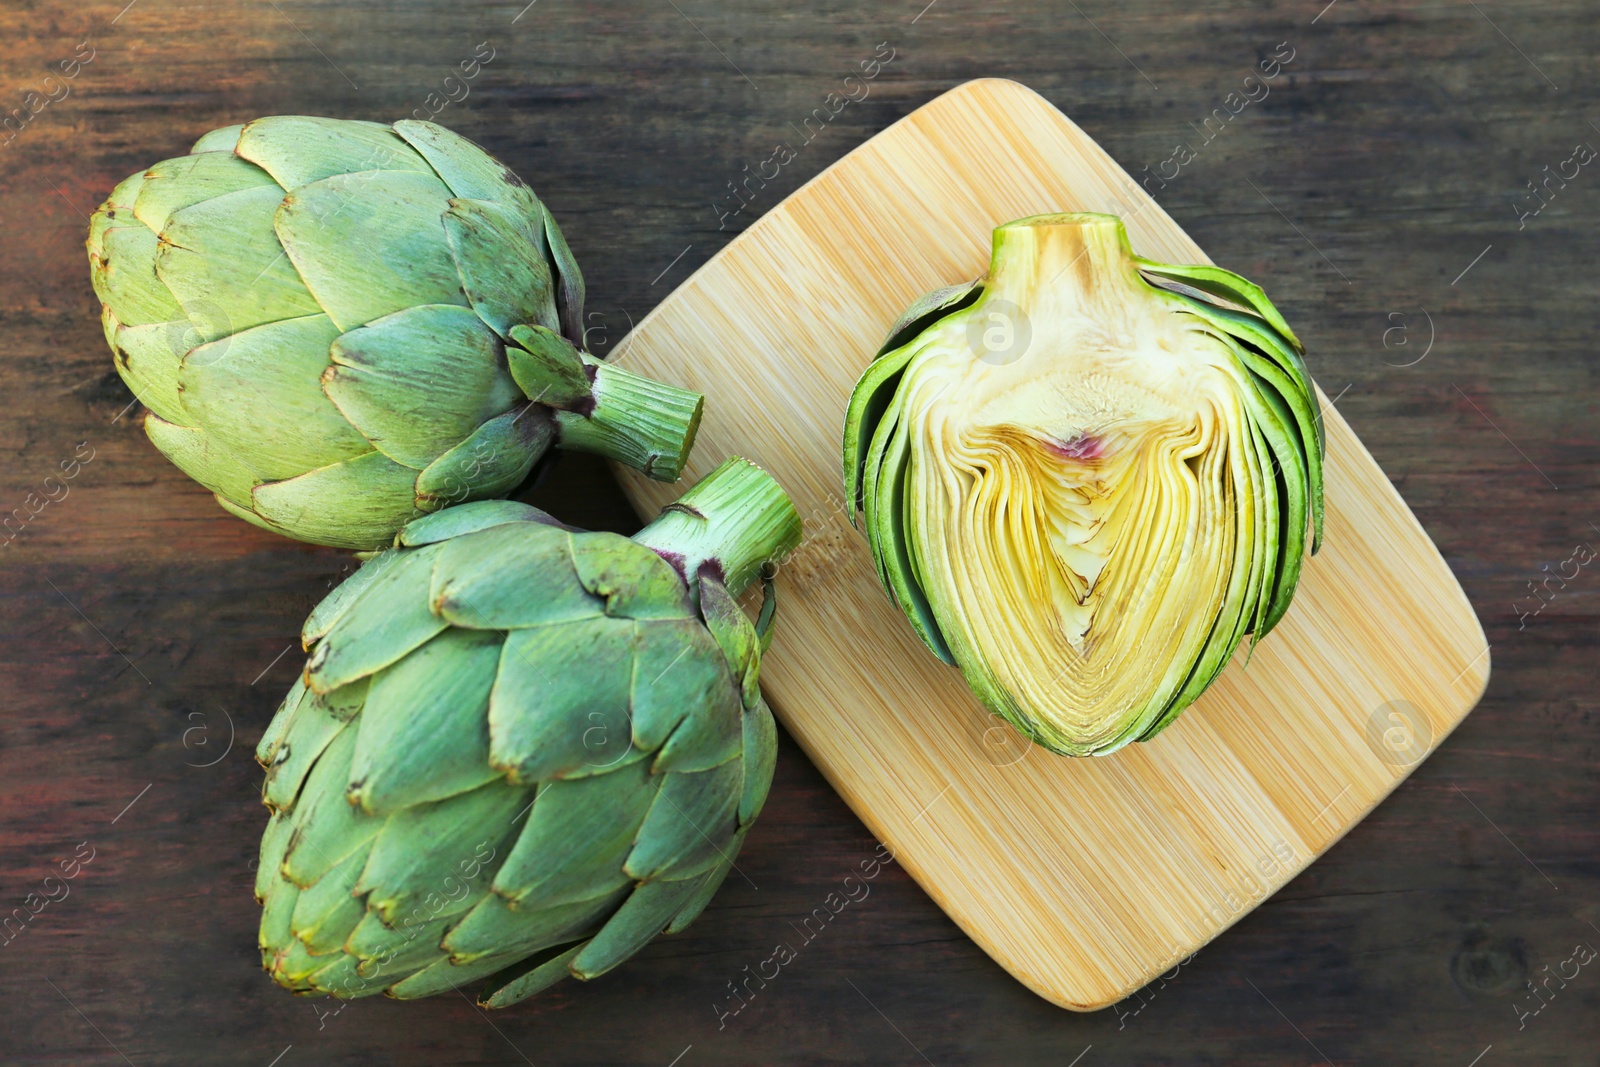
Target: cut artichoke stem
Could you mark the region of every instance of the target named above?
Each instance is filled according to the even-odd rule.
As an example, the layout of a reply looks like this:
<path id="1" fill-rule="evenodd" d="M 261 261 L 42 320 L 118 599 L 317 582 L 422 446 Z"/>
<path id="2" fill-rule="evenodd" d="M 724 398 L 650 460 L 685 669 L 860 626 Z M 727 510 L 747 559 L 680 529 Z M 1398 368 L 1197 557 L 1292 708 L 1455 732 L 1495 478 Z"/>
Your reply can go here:
<path id="1" fill-rule="evenodd" d="M 566 450 L 600 454 L 638 470 L 653 479 L 668 482 L 676 481 L 691 450 L 702 417 L 703 395 L 637 375 L 583 354 L 585 365 L 591 370 L 593 406 L 586 412 L 556 411 L 557 445 Z"/>
<path id="2" fill-rule="evenodd" d="M 908 312 L 856 386 L 844 422 L 846 496 L 860 507 L 879 578 L 924 642 L 940 658 L 959 667 L 977 697 L 1037 742 L 1064 755 L 1098 755 L 1153 736 L 1210 685 L 1245 636 L 1264 637 L 1288 609 L 1308 541 L 1313 552 L 1322 526 L 1322 441 L 1299 343 L 1259 287 L 1216 267 L 1169 266 L 1134 257 L 1120 218 L 1093 213 L 1027 217 L 996 229 L 990 271 L 973 285 L 932 293 Z"/>
<path id="3" fill-rule="evenodd" d="M 801 520 L 791 501 L 776 481 L 761 468 L 741 458 L 733 456 L 675 502 L 667 506 L 659 517 L 632 538 L 666 558 L 692 585 L 707 563 L 719 570 L 726 589 L 736 597 L 758 578 L 769 563 L 775 565 L 798 546 L 801 538 Z"/>
<path id="4" fill-rule="evenodd" d="M 1063 318 L 1092 319 L 1099 312 L 1116 313 L 1131 300 L 1146 300 L 1149 287 L 1138 270 L 1120 217 L 1086 213 L 1035 216 L 995 229 L 991 264 L 979 305 L 1009 299 L 1031 320 L 1059 321 Z"/>

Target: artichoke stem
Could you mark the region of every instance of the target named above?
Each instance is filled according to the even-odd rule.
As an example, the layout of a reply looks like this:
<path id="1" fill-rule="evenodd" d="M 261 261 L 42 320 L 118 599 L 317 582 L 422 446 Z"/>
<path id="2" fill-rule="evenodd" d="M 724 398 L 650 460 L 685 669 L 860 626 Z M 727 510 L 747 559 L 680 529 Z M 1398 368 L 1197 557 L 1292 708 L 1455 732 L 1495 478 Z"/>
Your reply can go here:
<path id="1" fill-rule="evenodd" d="M 558 431 L 557 443 L 562 449 L 600 454 L 636 469 L 657 481 L 676 481 L 691 450 L 700 421 L 704 399 L 701 394 L 656 381 L 598 361 L 593 361 L 592 406 L 586 413 L 559 410 L 554 413 Z"/>
<path id="2" fill-rule="evenodd" d="M 1032 216 L 995 229 L 990 273 L 984 281 L 984 301 L 1000 298 L 1013 302 L 1028 316 L 1051 322 L 1051 316 L 1079 315 L 1098 305 L 1113 307 L 1143 298 L 1145 287 L 1120 217 L 1090 212 Z"/>
<path id="3" fill-rule="evenodd" d="M 786 493 L 766 471 L 741 457 L 731 457 L 632 538 L 669 560 L 692 583 L 705 563 L 716 565 L 729 592 L 737 597 L 760 575 L 765 564 L 778 562 L 800 544 L 802 530 L 800 517 Z"/>

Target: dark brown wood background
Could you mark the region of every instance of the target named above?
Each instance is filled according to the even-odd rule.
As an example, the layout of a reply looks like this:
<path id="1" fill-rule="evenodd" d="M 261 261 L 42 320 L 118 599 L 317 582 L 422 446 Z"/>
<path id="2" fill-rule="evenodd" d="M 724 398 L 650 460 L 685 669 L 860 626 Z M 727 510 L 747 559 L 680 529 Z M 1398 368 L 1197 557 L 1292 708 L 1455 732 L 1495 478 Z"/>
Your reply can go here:
<path id="1" fill-rule="evenodd" d="M 1594 1065 L 1600 1057 L 1600 962 L 1551 990 L 1538 1016 L 1523 983 L 1553 974 L 1583 941 L 1600 948 L 1600 698 L 1596 694 L 1600 561 L 1582 568 L 1536 616 L 1527 585 L 1600 540 L 1595 352 L 1600 169 L 1587 165 L 1534 217 L 1526 185 L 1600 139 L 1595 8 L 1578 0 L 1191 4 L 1039 0 L 905 2 L 648 0 L 264 2 L 7 0 L 0 10 L 0 111 L 15 108 L 87 39 L 94 58 L 0 153 L 0 513 L 29 515 L 63 460 L 94 457 L 0 552 L 0 915 L 22 905 L 75 850 L 94 857 L 0 954 L 0 1063 L 69 1065 L 847 1064 Z M 1154 991 L 1116 1011 L 1076 1016 L 1040 1001 L 984 956 L 898 868 L 891 868 L 720 1030 L 714 1007 L 876 844 L 787 739 L 769 804 L 731 879 L 699 923 L 606 977 L 488 1017 L 461 998 L 334 1005 L 291 999 L 259 971 L 251 869 L 264 816 L 251 749 L 301 661 L 290 647 L 309 607 L 350 565 L 343 554 L 282 541 L 227 516 L 147 444 L 102 340 L 82 249 L 87 213 L 129 172 L 184 151 L 206 129 L 272 113 L 391 119 L 411 114 L 484 41 L 495 51 L 467 97 L 437 117 L 505 159 L 550 202 L 586 269 L 595 348 L 603 350 L 761 211 L 864 139 L 961 80 L 1001 74 L 1042 91 L 1138 176 L 1165 159 L 1279 41 L 1296 51 L 1284 74 L 1158 196 L 1217 261 L 1263 281 L 1311 348 L 1311 368 L 1409 502 L 1464 584 L 1494 645 L 1489 695 L 1443 749 L 1329 854 Z M 719 231 L 717 202 L 883 41 L 897 51 L 865 101 L 848 106 L 744 213 Z M 636 523 L 599 464 L 570 459 L 529 497 L 575 523 L 627 531 Z M 1373 588 L 1372 611 L 1407 596 L 1406 588 Z"/>

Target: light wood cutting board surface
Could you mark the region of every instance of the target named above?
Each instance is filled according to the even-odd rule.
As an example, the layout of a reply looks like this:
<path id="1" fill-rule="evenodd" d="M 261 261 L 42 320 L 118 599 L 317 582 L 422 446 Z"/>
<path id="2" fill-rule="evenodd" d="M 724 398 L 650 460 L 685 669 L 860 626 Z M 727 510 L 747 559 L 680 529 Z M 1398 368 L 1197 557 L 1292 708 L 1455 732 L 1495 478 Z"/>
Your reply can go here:
<path id="1" fill-rule="evenodd" d="M 1135 252 L 1170 263 L 1211 261 L 1099 146 L 1041 97 L 1017 83 L 992 79 L 968 83 L 934 100 L 849 154 L 768 213 L 694 274 L 617 347 L 617 363 L 706 393 L 706 413 L 684 483 L 670 487 L 619 471 L 631 499 L 648 516 L 733 453 L 765 466 L 791 494 L 805 522 L 805 541 L 778 572 L 777 640 L 762 665 L 763 689 L 779 718 L 857 814 L 950 916 L 1008 971 L 1051 1002 L 1080 1011 L 1108 1006 L 1190 955 L 1304 868 L 1380 802 L 1468 714 L 1488 682 L 1489 656 L 1483 633 L 1464 594 L 1420 525 L 1336 410 L 1323 403 L 1328 442 L 1326 543 L 1306 567 L 1290 613 L 1245 664 L 1246 645 L 1207 693 L 1158 738 L 1098 759 L 1067 759 L 1029 746 L 970 696 L 960 675 L 927 652 L 877 583 L 865 538 L 848 524 L 839 459 L 843 412 L 853 385 L 901 311 L 922 293 L 984 274 L 994 226 L 1035 213 L 1086 210 L 1124 215 Z M 1316 339 L 1303 336 L 1316 374 Z"/>

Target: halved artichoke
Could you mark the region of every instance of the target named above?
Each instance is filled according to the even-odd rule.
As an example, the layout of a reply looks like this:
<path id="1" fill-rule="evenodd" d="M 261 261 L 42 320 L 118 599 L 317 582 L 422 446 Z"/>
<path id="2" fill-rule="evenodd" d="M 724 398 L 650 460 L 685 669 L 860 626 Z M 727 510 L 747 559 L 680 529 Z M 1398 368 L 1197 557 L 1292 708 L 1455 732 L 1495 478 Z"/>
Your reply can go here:
<path id="1" fill-rule="evenodd" d="M 1100 755 L 1158 734 L 1215 679 L 1245 635 L 1266 636 L 1290 607 L 1308 537 L 1315 553 L 1323 527 L 1323 429 L 1299 341 L 1259 287 L 1215 266 L 1169 266 L 1134 256 L 1119 217 L 1060 213 L 1020 219 L 995 230 L 990 272 L 977 282 L 934 292 L 908 311 L 856 386 L 847 414 L 843 448 L 847 499 L 861 511 L 879 578 L 932 652 L 961 670 L 978 699 L 1041 745 L 1062 755 Z"/>

